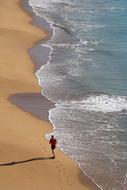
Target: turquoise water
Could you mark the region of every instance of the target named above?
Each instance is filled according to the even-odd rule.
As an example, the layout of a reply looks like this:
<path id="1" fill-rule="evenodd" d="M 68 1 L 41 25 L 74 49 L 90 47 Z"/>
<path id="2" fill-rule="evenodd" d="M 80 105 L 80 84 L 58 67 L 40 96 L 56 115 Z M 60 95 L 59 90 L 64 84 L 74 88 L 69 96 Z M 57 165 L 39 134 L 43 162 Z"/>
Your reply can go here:
<path id="1" fill-rule="evenodd" d="M 53 36 L 47 43 L 42 45 L 50 48 L 50 54 L 48 63 L 41 68 L 37 73 L 38 77 L 43 88 L 43 95 L 56 103 L 56 107 L 49 111 L 49 118 L 55 129 L 54 133 L 57 138 L 61 148 L 78 162 L 83 171 L 95 181 L 95 182 L 105 190 L 126 190 L 127 184 L 127 96 L 127 55 L 126 51 L 127 47 L 127 1 L 123 0 L 77 0 L 29 0 L 30 4 L 33 8 L 35 13 L 39 16 L 47 20 L 53 30 Z"/>

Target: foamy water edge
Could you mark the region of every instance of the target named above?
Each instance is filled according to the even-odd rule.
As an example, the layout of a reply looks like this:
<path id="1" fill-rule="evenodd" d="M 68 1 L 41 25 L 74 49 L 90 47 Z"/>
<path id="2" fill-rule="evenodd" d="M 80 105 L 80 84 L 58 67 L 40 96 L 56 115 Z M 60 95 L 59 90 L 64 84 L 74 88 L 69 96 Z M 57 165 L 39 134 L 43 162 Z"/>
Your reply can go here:
<path id="1" fill-rule="evenodd" d="M 81 170 L 84 174 L 86 176 L 92 181 L 90 182 L 96 185 L 96 187 L 97 187 L 102 190 L 103 190 L 99 185 L 95 183 L 94 179 L 87 175 L 86 173 L 81 167 L 77 160 L 75 159 L 64 151 L 60 146 L 59 144 L 58 146 L 61 150 L 62 151 L 63 151 L 65 155 L 69 156 L 71 159 L 75 161 Z M 40 45 L 43 45 L 41 46 L 48 48 L 46 47 L 50 48 L 49 58 L 46 64 L 45 65 L 49 64 L 51 58 L 50 54 L 51 55 L 53 49 L 52 46 L 51 47 L 49 40 L 51 39 L 48 39 L 46 43 Z M 50 26 L 50 27 L 53 31 L 53 33 L 51 37 L 52 39 L 55 35 L 55 30 L 53 28 L 54 23 L 49 21 L 48 19 L 40 17 L 43 19 L 47 21 Z M 41 67 L 35 74 L 38 80 L 39 85 L 41 88 L 41 84 L 40 79 L 38 75 L 39 71 L 41 71 L 41 69 L 45 66 L 41 66 Z M 28 3 L 28 4 L 31 8 L 32 6 L 33 12 L 34 14 L 38 16 L 34 10 L 34 8 L 33 8 L 31 3 L 30 2 L 29 0 Z M 50 114 L 49 115 L 49 120 L 53 127 L 53 131 L 55 131 L 55 127 L 50 118 Z M 49 139 L 49 138 L 53 132 L 49 134 L 45 134 L 45 137 L 48 141 Z M 45 97 L 52 102 L 52 100 L 48 98 L 48 97 L 43 94 L 43 91 L 41 94 Z M 50 110 L 48 111 L 50 112 Z"/>

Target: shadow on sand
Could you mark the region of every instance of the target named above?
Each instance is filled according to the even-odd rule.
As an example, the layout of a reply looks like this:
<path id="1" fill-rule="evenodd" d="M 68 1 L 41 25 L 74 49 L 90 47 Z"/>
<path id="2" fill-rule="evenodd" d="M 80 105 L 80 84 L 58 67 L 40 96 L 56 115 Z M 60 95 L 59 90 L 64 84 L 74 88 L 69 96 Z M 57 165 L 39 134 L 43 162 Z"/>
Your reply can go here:
<path id="1" fill-rule="evenodd" d="M 29 160 L 17 161 L 18 162 L 14 161 L 6 163 L 0 163 L 0 166 L 10 166 L 18 164 L 22 164 L 23 163 L 35 161 L 40 160 L 47 160 L 54 159 L 54 157 L 36 157 L 38 158 L 27 159 Z"/>

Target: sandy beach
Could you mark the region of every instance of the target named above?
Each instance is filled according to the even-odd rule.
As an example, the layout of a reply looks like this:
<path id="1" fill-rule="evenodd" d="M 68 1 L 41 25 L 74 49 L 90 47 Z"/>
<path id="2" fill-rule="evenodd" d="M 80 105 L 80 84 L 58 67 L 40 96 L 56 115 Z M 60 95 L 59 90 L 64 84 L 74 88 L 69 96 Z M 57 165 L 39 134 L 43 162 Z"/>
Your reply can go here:
<path id="1" fill-rule="evenodd" d="M 31 18 L 21 7 L 18 0 L 10 0 L 6 1 L 0 0 L 0 54 L 0 84 L 1 88 L 0 99 L 0 126 L 0 189 L 5 190 L 40 190 L 44 189 L 47 190 L 51 189 L 58 190 L 62 189 L 67 190 L 84 190 L 97 189 L 86 177 L 82 175 L 78 165 L 71 159 L 57 148 L 56 153 L 56 159 L 51 159 L 52 154 L 51 153 L 49 144 L 44 135 L 51 132 L 52 128 L 46 117 L 49 104 L 45 99 L 41 100 L 40 95 L 41 89 L 39 86 L 38 81 L 34 73 L 34 65 L 29 54 L 28 54 L 27 50 L 35 44 L 46 37 L 47 37 L 47 33 L 36 27 L 31 24 Z M 41 114 L 38 118 L 38 113 L 33 114 L 29 111 L 35 108 L 39 110 L 40 100 L 45 107 L 40 109 Z M 26 109 L 21 105 L 28 104 L 28 109 Z M 19 105 L 15 102 L 21 100 Z M 43 116 L 44 120 L 40 120 Z M 14 95 L 14 98 L 10 99 Z M 38 101 L 32 101 L 36 99 Z"/>

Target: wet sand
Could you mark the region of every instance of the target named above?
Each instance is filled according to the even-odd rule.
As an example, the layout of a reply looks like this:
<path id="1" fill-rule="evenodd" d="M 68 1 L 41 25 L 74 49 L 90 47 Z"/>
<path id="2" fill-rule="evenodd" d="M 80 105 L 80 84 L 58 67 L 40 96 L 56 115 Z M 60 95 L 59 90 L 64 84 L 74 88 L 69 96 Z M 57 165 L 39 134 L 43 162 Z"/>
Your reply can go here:
<path id="1" fill-rule="evenodd" d="M 9 97 L 9 99 L 12 103 L 16 105 L 20 108 L 27 112 L 31 113 L 31 114 L 39 119 L 49 122 L 48 115 L 48 111 L 53 108 L 54 108 L 54 104 L 46 98 L 40 93 L 25 93 L 27 94 L 23 93 L 25 94 L 15 94 Z"/>

